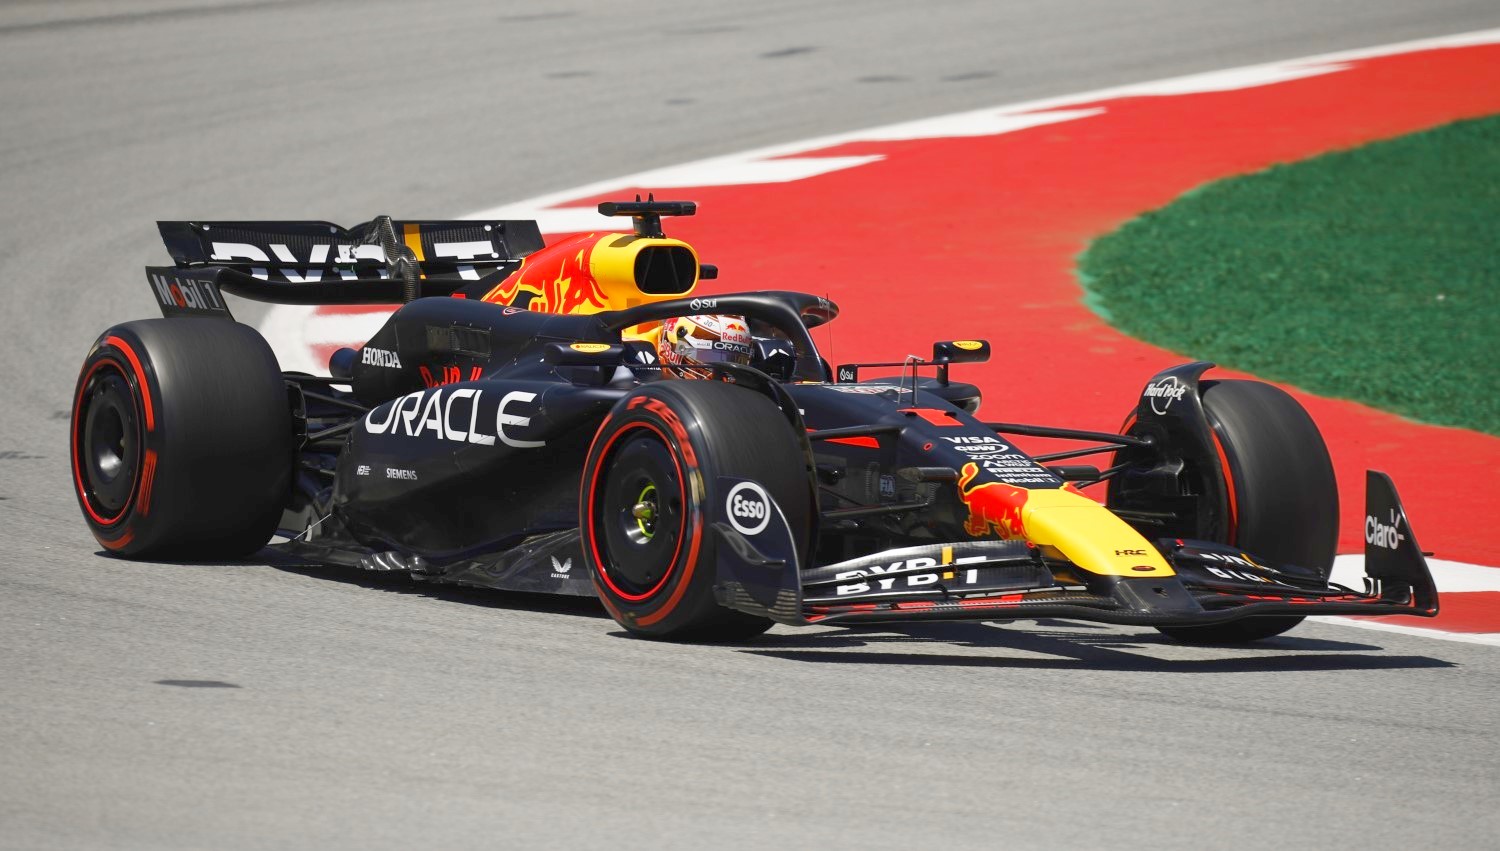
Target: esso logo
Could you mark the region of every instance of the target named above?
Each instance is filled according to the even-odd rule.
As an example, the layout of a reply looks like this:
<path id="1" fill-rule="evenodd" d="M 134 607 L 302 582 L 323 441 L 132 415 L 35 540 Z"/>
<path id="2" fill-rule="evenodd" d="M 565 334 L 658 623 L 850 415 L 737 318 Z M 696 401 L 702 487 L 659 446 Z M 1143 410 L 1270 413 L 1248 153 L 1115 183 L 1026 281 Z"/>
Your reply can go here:
<path id="1" fill-rule="evenodd" d="M 752 482 L 741 482 L 730 489 L 726 499 L 727 514 L 731 526 L 744 535 L 755 536 L 765 530 L 769 523 L 771 512 L 771 502 L 769 496 L 761 486 Z"/>

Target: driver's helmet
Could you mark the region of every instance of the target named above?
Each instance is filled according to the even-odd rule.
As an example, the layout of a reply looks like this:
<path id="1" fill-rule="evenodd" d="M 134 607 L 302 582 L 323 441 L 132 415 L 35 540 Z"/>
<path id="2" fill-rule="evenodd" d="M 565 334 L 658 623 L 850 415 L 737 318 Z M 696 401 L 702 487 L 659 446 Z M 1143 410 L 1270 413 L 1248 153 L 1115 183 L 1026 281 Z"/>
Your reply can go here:
<path id="1" fill-rule="evenodd" d="M 744 317 L 731 315 L 696 315 L 670 318 L 663 323 L 657 341 L 657 354 L 664 365 L 695 366 L 721 362 L 750 364 L 753 350 L 748 325 Z M 711 371 L 706 369 L 674 369 L 662 371 L 667 375 L 688 378 L 711 378 Z"/>

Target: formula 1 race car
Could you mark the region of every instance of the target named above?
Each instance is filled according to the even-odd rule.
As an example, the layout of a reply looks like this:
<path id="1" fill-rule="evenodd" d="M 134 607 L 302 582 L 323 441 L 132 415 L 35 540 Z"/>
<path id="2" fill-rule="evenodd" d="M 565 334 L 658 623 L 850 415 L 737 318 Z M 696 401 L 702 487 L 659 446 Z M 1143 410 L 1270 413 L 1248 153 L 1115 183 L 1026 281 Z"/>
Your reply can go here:
<path id="1" fill-rule="evenodd" d="M 1389 478 L 1368 473 L 1365 582 L 1358 590 L 1331 583 L 1339 500 L 1326 446 L 1307 412 L 1283 390 L 1251 380 L 1200 380 L 1210 363 L 1178 365 L 1149 379 L 1119 434 L 980 420 L 980 389 L 950 378 L 951 367 L 990 358 L 985 340 L 936 342 L 931 360 L 829 366 L 808 331 L 838 315 L 828 299 L 789 291 L 693 296 L 699 280 L 717 275 L 687 243 L 663 235 L 662 216 L 693 214 L 693 203 L 641 201 L 600 204 L 601 214 L 632 217 L 635 232 L 580 234 L 546 247 L 534 221 L 374 221 L 349 230 L 321 222 L 159 222 L 174 265 L 146 269 L 165 318 L 121 323 L 104 332 L 83 362 L 70 425 L 72 472 L 84 518 L 101 545 L 120 557 L 214 559 L 251 555 L 270 542 L 299 559 L 507 590 L 595 596 L 631 634 L 679 639 L 744 640 L 772 625 L 949 619 L 1063 618 L 1151 626 L 1186 642 L 1237 642 L 1276 636 L 1309 615 L 1436 615 L 1435 586 Z M 284 372 L 261 335 L 231 318 L 223 293 L 286 304 L 403 304 L 362 348 L 333 351 L 328 377 Z M 672 363 L 652 341 L 668 323 L 704 314 L 738 317 L 742 358 Z M 1086 446 L 1028 455 L 1012 436 L 1086 441 Z M 1104 467 L 1076 463 L 1090 454 L 1110 457 Z M 1103 505 L 1080 489 L 1104 483 Z"/>

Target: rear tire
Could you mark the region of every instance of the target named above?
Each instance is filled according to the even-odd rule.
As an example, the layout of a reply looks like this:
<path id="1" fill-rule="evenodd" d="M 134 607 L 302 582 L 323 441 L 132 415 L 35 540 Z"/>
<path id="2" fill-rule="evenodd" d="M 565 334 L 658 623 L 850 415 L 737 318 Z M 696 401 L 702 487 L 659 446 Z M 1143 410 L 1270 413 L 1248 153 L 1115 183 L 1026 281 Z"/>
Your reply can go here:
<path id="1" fill-rule="evenodd" d="M 812 495 L 806 457 L 785 418 L 770 400 L 756 392 L 711 380 L 665 380 L 646 385 L 619 401 L 594 438 L 583 472 L 579 511 L 582 545 L 598 595 L 616 621 L 633 635 L 693 641 L 741 641 L 758 635 L 773 625 L 770 620 L 723 608 L 715 601 L 716 539 L 707 526 L 711 506 L 727 495 L 718 493 L 719 476 L 753 479 L 761 484 L 782 509 L 803 557 L 810 534 Z"/>
<path id="2" fill-rule="evenodd" d="M 114 554 L 131 557 L 236 558 L 259 550 L 273 535 L 289 493 L 295 453 L 288 399 L 275 356 L 257 332 L 239 323 L 208 319 L 154 319 L 116 325 L 101 335 L 85 360 L 75 391 L 70 438 L 70 455 L 75 491 L 86 521 L 99 543 Z"/>
<path id="3" fill-rule="evenodd" d="M 1229 520 L 1220 542 L 1240 548 L 1274 564 L 1294 564 L 1318 569 L 1326 579 L 1332 566 L 1338 538 L 1338 499 L 1335 475 L 1324 440 L 1307 411 L 1287 393 L 1271 385 L 1254 381 L 1229 380 L 1201 383 L 1201 396 L 1208 421 L 1224 457 L 1198 461 L 1224 470 L 1229 493 L 1202 498 L 1225 500 L 1214 509 Z M 1261 616 L 1215 625 L 1159 628 L 1162 633 L 1185 642 L 1204 644 L 1231 644 L 1251 642 L 1284 633 L 1303 621 L 1302 616 Z"/>

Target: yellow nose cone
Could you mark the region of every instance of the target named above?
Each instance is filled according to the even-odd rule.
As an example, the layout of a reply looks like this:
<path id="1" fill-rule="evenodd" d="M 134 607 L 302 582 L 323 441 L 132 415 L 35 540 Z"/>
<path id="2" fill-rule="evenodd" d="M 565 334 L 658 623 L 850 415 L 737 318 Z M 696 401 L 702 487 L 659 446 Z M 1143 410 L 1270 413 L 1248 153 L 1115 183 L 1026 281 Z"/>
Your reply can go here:
<path id="1" fill-rule="evenodd" d="M 1052 546 L 1078 567 L 1093 574 L 1136 577 L 1163 577 L 1176 575 L 1159 551 L 1134 529 L 1097 502 L 1074 490 L 1029 490 L 1022 512 L 1025 539 L 1039 546 Z"/>

